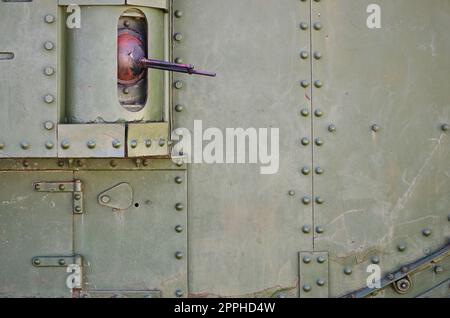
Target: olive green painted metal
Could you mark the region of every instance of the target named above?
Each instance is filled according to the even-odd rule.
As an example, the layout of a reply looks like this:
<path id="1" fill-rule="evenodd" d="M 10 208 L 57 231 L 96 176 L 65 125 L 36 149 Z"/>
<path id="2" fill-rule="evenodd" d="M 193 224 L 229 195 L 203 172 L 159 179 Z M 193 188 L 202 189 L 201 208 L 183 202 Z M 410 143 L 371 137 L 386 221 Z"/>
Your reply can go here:
<path id="1" fill-rule="evenodd" d="M 303 252 L 299 254 L 299 271 L 300 293 L 300 298 L 325 298 L 329 297 L 329 267 L 328 262 L 329 256 L 327 252 Z"/>
<path id="2" fill-rule="evenodd" d="M 68 123 L 101 123 L 162 121 L 165 105 L 168 101 L 168 97 L 164 93 L 165 77 L 169 75 L 159 71 L 149 71 L 149 92 L 146 107 L 139 111 L 133 112 L 126 110 L 119 102 L 117 92 L 117 26 L 120 16 L 126 11 L 133 8 L 121 6 L 81 6 L 82 27 L 65 30 L 67 40 L 66 44 L 67 54 L 67 76 L 66 107 Z M 140 7 L 133 10 L 139 10 L 146 16 L 149 31 L 151 35 L 148 39 L 148 53 L 151 58 L 162 59 L 166 57 L 168 50 L 165 46 L 165 27 L 164 10 Z"/>
<path id="3" fill-rule="evenodd" d="M 302 146 L 301 139 L 311 135 L 311 119 L 300 114 L 302 107 L 310 111 L 309 90 L 300 88 L 301 77 L 310 78 L 310 63 L 300 60 L 300 51 L 309 49 L 309 32 L 302 32 L 298 26 L 301 21 L 309 21 L 309 9 L 301 10 L 299 0 L 265 0 L 263 6 L 260 0 L 188 0 L 174 0 L 173 11 L 183 12 L 181 18 L 174 17 L 174 32 L 183 35 L 182 41 L 174 41 L 174 57 L 218 72 L 218 77 L 213 80 L 174 75 L 174 81 L 184 81 L 183 89 L 174 89 L 173 106 L 184 105 L 183 111 L 174 115 L 174 128 L 183 127 L 193 130 L 193 120 L 202 120 L 204 128 L 215 127 L 222 129 L 230 127 L 280 127 L 280 169 L 278 174 L 261 176 L 257 165 L 192 164 L 189 168 L 189 283 L 191 296 L 207 296 L 298 297 L 298 252 L 312 250 L 312 233 L 302 233 L 303 225 L 312 226 L 312 207 L 302 203 L 302 198 L 312 194 L 311 175 L 306 176 L 301 173 L 302 166 L 311 166 L 312 149 Z"/>
<path id="4" fill-rule="evenodd" d="M 170 129 L 168 123 L 148 123 L 146 124 L 129 124 L 127 131 L 127 147 L 128 145 L 127 153 L 129 158 L 138 157 L 163 156 L 168 156 L 169 154 Z"/>
<path id="5" fill-rule="evenodd" d="M 86 291 L 160 290 L 163 297 L 175 297 L 178 290 L 187 292 L 187 187 L 185 171 L 139 171 L 133 172 L 117 171 L 113 172 L 91 171 L 76 171 L 74 177 L 83 181 L 84 203 L 85 214 L 75 216 L 74 232 L 74 250 L 84 258 L 84 271 L 85 287 Z M 98 200 L 100 194 L 121 183 L 126 183 L 131 186 L 133 193 L 133 204 L 129 208 L 120 210 L 100 204 Z M 177 177 L 181 177 L 182 183 L 176 183 Z M 177 204 L 182 205 L 182 209 L 176 208 Z"/>
<path id="6" fill-rule="evenodd" d="M 0 28 L 2 32 L 2 38 L 0 44 L 0 52 L 11 52 L 14 58 L 0 61 L 0 107 L 2 111 L 0 118 L 0 157 L 56 157 L 56 127 L 61 101 L 58 90 L 58 76 L 59 68 L 58 57 L 60 46 L 55 19 L 58 15 L 57 0 L 43 0 L 26 3 L 14 3 L 0 2 Z M 46 15 L 53 18 L 50 23 L 45 20 Z"/>
<path id="7" fill-rule="evenodd" d="M 57 194 L 36 192 L 33 187 L 34 182 L 43 180 L 52 181 L 70 180 L 73 176 L 72 172 L 0 172 L 0 184 L 1 188 L 0 197 L 0 252 L 2 256 L 0 260 L 0 297 L 71 297 L 71 291 L 65 286 L 67 276 L 66 268 L 39 268 L 33 265 L 32 259 L 37 256 L 66 256 L 73 255 L 72 206 L 72 197 L 70 193 Z"/>
<path id="8" fill-rule="evenodd" d="M 324 199 L 324 204 L 315 204 L 314 213 L 315 225 L 323 227 L 324 233 L 316 233 L 314 245 L 316 249 L 330 251 L 331 296 L 339 296 L 365 285 L 367 266 L 372 263 L 379 264 L 384 275 L 441 247 L 450 235 L 448 217 L 450 202 L 450 191 L 448 174 L 449 136 L 441 130 L 442 123 L 449 122 L 448 102 L 450 95 L 447 84 L 448 80 L 450 42 L 446 31 L 450 26 L 448 16 L 450 5 L 448 1 L 435 0 L 431 3 L 418 0 L 376 1 L 382 8 L 382 29 L 368 29 L 365 23 L 369 15 L 365 10 L 372 1 L 341 0 L 312 2 L 312 23 L 321 22 L 321 30 L 312 30 L 312 50 L 322 53 L 322 58 L 313 60 L 313 81 L 320 80 L 324 84 L 321 88 L 313 87 L 313 108 L 323 110 L 324 116 L 314 118 L 314 138 L 323 138 L 324 146 L 314 146 L 314 165 L 324 168 L 325 173 L 314 178 L 314 194 Z M 329 133 L 326 129 L 331 123 L 337 127 L 336 133 Z M 353 268 L 353 275 L 344 275 L 345 267 Z"/>

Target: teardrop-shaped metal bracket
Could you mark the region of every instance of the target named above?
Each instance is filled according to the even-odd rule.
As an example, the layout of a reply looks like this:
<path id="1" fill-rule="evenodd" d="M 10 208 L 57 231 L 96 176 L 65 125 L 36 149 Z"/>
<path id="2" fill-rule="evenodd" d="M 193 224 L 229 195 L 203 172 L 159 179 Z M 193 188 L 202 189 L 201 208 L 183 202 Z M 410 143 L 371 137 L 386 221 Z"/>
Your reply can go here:
<path id="1" fill-rule="evenodd" d="M 133 202 L 133 190 L 130 184 L 126 183 L 121 183 L 103 192 L 98 195 L 98 201 L 100 205 L 111 208 L 115 210 L 125 210 L 131 207 Z"/>

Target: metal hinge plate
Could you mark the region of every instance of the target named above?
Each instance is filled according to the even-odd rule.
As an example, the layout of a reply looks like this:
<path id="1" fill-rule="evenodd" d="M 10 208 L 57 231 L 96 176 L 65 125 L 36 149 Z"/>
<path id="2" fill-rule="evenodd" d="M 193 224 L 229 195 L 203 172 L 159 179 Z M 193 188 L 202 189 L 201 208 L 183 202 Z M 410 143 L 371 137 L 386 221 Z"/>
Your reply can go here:
<path id="1" fill-rule="evenodd" d="M 329 298 L 329 257 L 328 252 L 299 252 L 299 260 L 300 298 Z"/>
<path id="2" fill-rule="evenodd" d="M 33 188 L 36 192 L 55 193 L 69 193 L 67 192 L 73 193 L 73 205 L 72 210 L 74 214 L 83 214 L 83 201 L 82 182 L 79 180 L 73 180 L 75 181 L 52 182 L 33 182 Z"/>
<path id="3" fill-rule="evenodd" d="M 81 255 L 75 255 L 71 256 L 39 256 L 33 257 L 32 262 L 31 260 L 33 266 L 39 268 L 58 267 L 62 267 L 66 268 L 66 272 L 69 274 L 66 279 L 66 286 L 73 291 L 76 290 L 80 290 L 82 287 L 82 282 L 83 276 L 82 272 L 83 264 L 83 259 Z"/>

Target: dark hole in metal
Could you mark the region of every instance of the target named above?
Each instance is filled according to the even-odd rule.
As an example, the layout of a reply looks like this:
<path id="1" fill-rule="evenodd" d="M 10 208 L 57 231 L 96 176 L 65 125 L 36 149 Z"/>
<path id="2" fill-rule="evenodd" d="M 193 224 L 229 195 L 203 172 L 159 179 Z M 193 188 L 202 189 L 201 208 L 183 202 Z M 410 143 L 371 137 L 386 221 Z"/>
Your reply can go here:
<path id="1" fill-rule="evenodd" d="M 10 60 L 14 59 L 14 53 L 10 52 L 0 52 L 0 60 Z"/>

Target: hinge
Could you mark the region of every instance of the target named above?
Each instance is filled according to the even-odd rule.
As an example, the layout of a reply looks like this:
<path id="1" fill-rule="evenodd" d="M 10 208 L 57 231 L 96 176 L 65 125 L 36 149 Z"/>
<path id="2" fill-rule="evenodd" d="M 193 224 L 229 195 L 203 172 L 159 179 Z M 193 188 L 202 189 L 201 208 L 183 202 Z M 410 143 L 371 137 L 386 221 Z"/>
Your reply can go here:
<path id="1" fill-rule="evenodd" d="M 33 266 L 38 268 L 59 267 L 65 267 L 68 274 L 66 281 L 66 286 L 73 291 L 76 290 L 80 290 L 82 287 L 82 281 L 83 275 L 82 271 L 83 265 L 83 259 L 81 255 L 75 255 L 71 256 L 39 256 L 33 257 L 32 262 L 31 260 Z"/>
<path id="2" fill-rule="evenodd" d="M 299 269 L 300 291 L 300 298 L 329 298 L 329 257 L 328 252 L 299 252 Z"/>
<path id="3" fill-rule="evenodd" d="M 81 180 L 73 180 L 75 181 L 51 182 L 34 182 L 33 185 L 34 190 L 38 192 L 55 193 L 66 193 L 70 192 L 73 193 L 73 203 L 72 210 L 74 214 L 83 214 L 83 199 L 82 184 Z"/>

